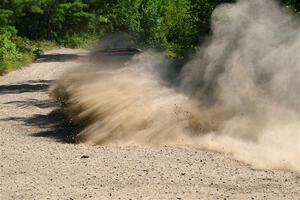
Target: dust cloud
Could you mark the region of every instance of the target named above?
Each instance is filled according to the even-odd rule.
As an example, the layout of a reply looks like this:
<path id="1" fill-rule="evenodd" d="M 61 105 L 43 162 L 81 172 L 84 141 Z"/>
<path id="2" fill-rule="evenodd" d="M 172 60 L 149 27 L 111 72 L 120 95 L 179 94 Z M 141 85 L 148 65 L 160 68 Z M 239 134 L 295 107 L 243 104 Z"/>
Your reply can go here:
<path id="1" fill-rule="evenodd" d="M 236 3 L 223 5 L 215 10 L 212 16 L 212 35 L 204 46 L 200 46 L 194 58 L 183 67 L 176 88 L 167 79 L 170 65 L 164 55 L 150 51 L 135 56 L 128 62 L 115 64 L 113 68 L 105 67 L 105 64 L 90 64 L 67 74 L 51 88 L 50 94 L 62 103 L 73 124 L 77 125 L 80 130 L 78 137 L 80 141 L 95 144 L 173 145 L 189 145 L 205 149 L 228 153 L 237 159 L 246 162 L 255 168 L 268 169 L 282 169 L 300 171 L 300 27 L 299 18 L 295 17 L 273 0 L 240 0 Z"/>

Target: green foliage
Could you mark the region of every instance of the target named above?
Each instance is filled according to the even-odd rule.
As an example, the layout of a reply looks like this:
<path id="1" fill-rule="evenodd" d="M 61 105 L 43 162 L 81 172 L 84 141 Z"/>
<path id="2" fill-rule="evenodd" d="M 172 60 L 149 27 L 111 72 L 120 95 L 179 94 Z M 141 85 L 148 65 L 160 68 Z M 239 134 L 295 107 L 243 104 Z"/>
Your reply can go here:
<path id="1" fill-rule="evenodd" d="M 71 34 L 67 34 L 67 35 L 63 37 L 59 43 L 65 46 L 72 48 L 89 48 L 91 47 L 96 43 L 97 39 L 94 35 L 84 34 L 86 35 Z"/>
<path id="2" fill-rule="evenodd" d="M 34 59 L 42 54 L 44 50 L 50 49 L 54 47 L 54 43 L 44 42 L 46 41 L 38 42 L 34 42 L 25 38 L 20 37 L 16 35 L 17 31 L 12 27 L 8 26 L 6 27 L 0 28 L 0 75 L 1 75 L 14 69 L 18 68 L 23 65 L 31 63 Z"/>
<path id="3" fill-rule="evenodd" d="M 21 59 L 21 54 L 18 50 L 16 45 L 12 42 L 12 38 L 15 34 L 16 33 L 15 29 L 11 28 L 12 27 L 8 27 L 6 28 L 1 28 L 0 31 L 0 74 L 2 74 L 8 70 L 10 70 L 14 67 L 19 65 L 18 64 Z"/>
<path id="4" fill-rule="evenodd" d="M 74 34 L 87 33 L 85 32 L 93 31 L 94 27 L 95 27 L 94 23 L 95 19 L 95 15 L 96 14 L 87 12 L 88 5 L 83 3 L 79 1 L 74 1 L 76 2 L 69 3 L 65 3 L 59 4 L 55 13 L 54 14 L 53 19 L 53 23 L 55 23 L 57 35 L 67 35 Z"/>
<path id="5" fill-rule="evenodd" d="M 11 68 L 11 66 L 17 66 L 21 59 L 30 61 L 35 56 L 41 54 L 43 49 L 48 46 L 46 42 L 38 42 L 41 41 L 51 41 L 67 47 L 80 48 L 86 48 L 91 47 L 96 40 L 108 33 L 117 32 L 123 32 L 129 34 L 135 38 L 137 45 L 141 47 L 161 49 L 167 51 L 169 57 L 176 59 L 183 59 L 189 51 L 193 51 L 197 45 L 203 41 L 210 32 L 210 16 L 216 6 L 222 3 L 234 2 L 236 0 L 123 0 L 0 0 L 0 25 L 1 29 L 0 38 L 0 44 L 1 70 Z M 282 0 L 280 1 L 296 13 L 300 14 L 300 5 L 299 0 Z M 14 30 L 6 27 L 14 27 Z"/>
<path id="6" fill-rule="evenodd" d="M 13 14 L 13 11 L 5 9 L 0 9 L 0 27 L 2 27 L 6 26 L 11 23 L 11 18 Z"/>
<path id="7" fill-rule="evenodd" d="M 283 1 L 287 6 L 288 7 L 292 9 L 296 13 L 299 15 L 300 15 L 300 1 L 298 0 L 283 0 Z"/>

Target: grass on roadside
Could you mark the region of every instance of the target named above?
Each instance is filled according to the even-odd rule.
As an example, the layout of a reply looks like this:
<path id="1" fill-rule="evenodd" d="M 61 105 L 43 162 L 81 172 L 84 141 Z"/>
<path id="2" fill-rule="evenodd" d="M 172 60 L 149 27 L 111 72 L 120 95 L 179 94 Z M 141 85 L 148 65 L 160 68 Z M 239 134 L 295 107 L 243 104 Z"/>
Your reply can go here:
<path id="1" fill-rule="evenodd" d="M 17 69 L 24 65 L 30 64 L 39 56 L 44 52 L 57 47 L 55 43 L 45 41 L 37 42 L 31 41 L 25 38 L 22 38 L 16 35 L 16 30 L 12 27 L 7 27 L 3 28 L 0 28 L 0 75 L 3 75 L 15 69 Z"/>

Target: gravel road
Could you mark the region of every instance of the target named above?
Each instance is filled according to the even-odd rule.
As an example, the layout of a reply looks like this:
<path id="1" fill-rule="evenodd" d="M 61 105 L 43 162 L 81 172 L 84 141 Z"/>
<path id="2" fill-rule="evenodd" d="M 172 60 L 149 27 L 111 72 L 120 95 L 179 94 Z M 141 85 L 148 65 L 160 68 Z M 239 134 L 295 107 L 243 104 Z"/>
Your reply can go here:
<path id="1" fill-rule="evenodd" d="M 230 156 L 188 147 L 167 147 L 109 146 L 97 146 L 67 143 L 61 136 L 65 130 L 57 125 L 60 118 L 51 112 L 56 109 L 56 104 L 49 99 L 47 90 L 50 85 L 67 71 L 82 64 L 84 52 L 79 50 L 61 49 L 47 53 L 34 64 L 0 78 L 0 135 L 1 149 L 0 172 L 1 176 L 0 187 L 0 200 L 17 199 L 127 199 L 282 199 L 299 199 L 300 195 L 300 173 L 292 172 L 251 169 L 248 165 L 232 159 Z"/>

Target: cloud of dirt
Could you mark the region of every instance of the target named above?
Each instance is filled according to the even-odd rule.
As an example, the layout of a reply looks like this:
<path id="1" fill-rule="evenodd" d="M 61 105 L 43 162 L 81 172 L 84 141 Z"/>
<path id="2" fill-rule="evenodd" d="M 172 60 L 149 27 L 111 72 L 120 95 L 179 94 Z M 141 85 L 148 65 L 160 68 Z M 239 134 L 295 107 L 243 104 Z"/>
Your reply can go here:
<path id="1" fill-rule="evenodd" d="M 300 35 L 299 20 L 294 17 L 272 0 L 241 0 L 234 4 L 223 5 L 216 9 L 212 17 L 212 24 L 213 34 L 205 46 L 200 47 L 196 56 L 184 67 L 180 76 L 181 83 L 179 88 L 174 88 L 163 78 L 167 76 L 169 65 L 166 58 L 160 53 L 146 52 L 136 56 L 131 60 L 111 69 L 103 65 L 82 68 L 69 73 L 51 89 L 52 96 L 64 103 L 66 110 L 75 125 L 81 126 L 78 136 L 82 142 L 101 144 L 113 143 L 118 144 L 153 144 L 163 145 L 167 144 L 188 145 L 232 154 L 236 158 L 246 162 L 257 168 L 267 168 L 288 169 L 300 171 L 300 45 Z"/>
<path id="2" fill-rule="evenodd" d="M 171 88 L 168 83 L 163 81 L 163 74 L 167 72 L 163 67 L 167 67 L 165 58 L 161 54 L 152 52 L 146 52 L 135 57 L 129 62 L 121 66 L 115 67 L 111 70 L 101 65 L 96 67 L 82 68 L 69 73 L 52 88 L 51 93 L 55 98 L 65 103 L 66 110 L 70 115 L 74 123 L 82 126 L 82 130 L 79 135 L 80 139 L 85 142 L 98 144 L 115 143 L 158 144 L 187 144 L 193 141 L 189 138 L 194 135 L 198 135 L 216 130 L 222 115 L 212 108 L 204 108 L 200 111 L 194 109 L 201 106 L 195 101 Z"/>
<path id="3" fill-rule="evenodd" d="M 229 152 L 239 159 L 260 167 L 271 167 L 300 169 L 300 163 L 300 52 L 300 36 L 299 19 L 294 17 L 286 10 L 282 8 L 273 0 L 241 0 L 233 5 L 223 5 L 216 9 L 212 17 L 212 24 L 213 34 L 208 44 L 200 49 L 196 57 L 186 66 L 182 75 L 183 81 L 182 87 L 192 96 L 210 105 L 218 105 L 229 117 L 224 122 L 222 129 L 213 135 L 208 135 L 206 140 L 202 138 L 201 142 L 204 147 Z"/>

